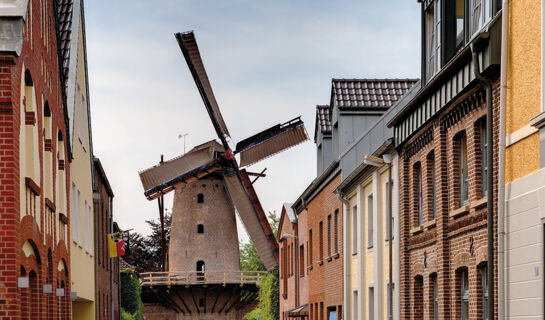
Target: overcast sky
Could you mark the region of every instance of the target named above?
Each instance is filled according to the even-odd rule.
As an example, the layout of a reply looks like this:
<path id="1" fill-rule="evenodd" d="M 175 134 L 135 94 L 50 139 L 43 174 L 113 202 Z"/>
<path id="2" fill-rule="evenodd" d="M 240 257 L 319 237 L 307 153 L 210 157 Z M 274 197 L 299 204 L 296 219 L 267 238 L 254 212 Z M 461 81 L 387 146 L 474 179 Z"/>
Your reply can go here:
<path id="1" fill-rule="evenodd" d="M 314 134 L 316 104 L 329 104 L 332 78 L 419 78 L 420 66 L 420 6 L 416 0 L 305 1 L 283 0 L 230 0 L 208 1 L 157 0 L 153 1 L 121 0 L 87 0 L 85 4 L 87 45 L 94 152 L 101 160 L 114 191 L 114 214 L 122 229 L 132 228 L 145 234 L 149 232 L 145 220 L 158 218 L 157 203 L 145 199 L 137 172 L 157 163 L 162 153 L 167 160 L 183 153 L 183 142 L 177 135 L 188 132 L 186 149 L 215 138 L 215 133 L 173 33 L 194 30 L 212 86 L 234 143 L 271 126 L 301 115 L 312 140 Z M 310 141 L 249 167 L 252 172 L 268 168 L 266 177 L 259 180 L 255 186 L 265 211 L 276 211 L 279 215 L 283 202 L 294 202 L 316 175 L 315 145 Z M 239 231 L 239 237 L 245 238 L 244 232 Z M 171 208 L 170 196 L 166 205 Z"/>

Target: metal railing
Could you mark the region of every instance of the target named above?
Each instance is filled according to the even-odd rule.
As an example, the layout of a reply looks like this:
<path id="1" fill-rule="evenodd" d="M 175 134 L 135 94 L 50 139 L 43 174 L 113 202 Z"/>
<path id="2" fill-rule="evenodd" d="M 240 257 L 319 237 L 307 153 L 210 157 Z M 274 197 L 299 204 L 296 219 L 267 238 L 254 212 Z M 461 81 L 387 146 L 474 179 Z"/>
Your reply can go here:
<path id="1" fill-rule="evenodd" d="M 261 282 L 261 279 L 266 272 L 262 271 L 208 271 L 200 272 L 194 271 L 192 272 L 176 271 L 170 272 L 149 272 L 140 274 L 140 280 L 141 286 L 145 286 L 164 285 L 168 286 L 177 285 L 185 285 L 187 286 L 197 284 L 240 284 L 241 286 L 245 284 L 255 284 L 259 286 Z"/>

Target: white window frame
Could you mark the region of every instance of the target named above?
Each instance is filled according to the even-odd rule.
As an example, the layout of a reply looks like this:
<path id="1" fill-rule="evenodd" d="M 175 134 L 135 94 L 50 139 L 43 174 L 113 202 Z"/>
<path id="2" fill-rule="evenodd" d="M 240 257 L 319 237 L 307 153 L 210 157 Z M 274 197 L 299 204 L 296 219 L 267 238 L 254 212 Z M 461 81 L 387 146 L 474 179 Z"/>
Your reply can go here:
<path id="1" fill-rule="evenodd" d="M 353 204 L 352 209 L 352 255 L 357 255 L 358 253 L 358 216 L 357 211 L 358 213 L 358 206 Z"/>
<path id="2" fill-rule="evenodd" d="M 367 248 L 371 250 L 374 246 L 374 231 L 375 233 L 374 226 L 375 213 L 374 206 L 374 196 L 372 191 L 367 194 L 366 200 L 367 216 Z"/>

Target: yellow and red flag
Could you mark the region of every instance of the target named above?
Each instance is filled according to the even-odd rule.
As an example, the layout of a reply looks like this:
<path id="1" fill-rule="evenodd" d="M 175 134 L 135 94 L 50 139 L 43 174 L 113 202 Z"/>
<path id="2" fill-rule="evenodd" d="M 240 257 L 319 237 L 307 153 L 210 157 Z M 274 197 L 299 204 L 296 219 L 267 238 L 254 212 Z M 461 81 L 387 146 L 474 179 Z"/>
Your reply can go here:
<path id="1" fill-rule="evenodd" d="M 109 255 L 111 259 L 119 256 L 124 256 L 125 254 L 124 246 L 123 233 L 119 232 L 119 233 L 108 234 Z"/>

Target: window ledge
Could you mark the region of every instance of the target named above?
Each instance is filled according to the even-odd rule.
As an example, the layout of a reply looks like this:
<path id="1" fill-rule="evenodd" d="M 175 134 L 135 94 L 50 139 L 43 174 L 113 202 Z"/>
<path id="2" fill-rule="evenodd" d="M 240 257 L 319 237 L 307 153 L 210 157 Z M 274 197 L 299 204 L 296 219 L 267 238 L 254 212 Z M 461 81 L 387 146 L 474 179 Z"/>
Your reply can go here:
<path id="1" fill-rule="evenodd" d="M 335 259 L 336 259 L 340 257 L 340 254 L 339 253 L 335 253 L 335 254 L 331 256 Z"/>
<path id="2" fill-rule="evenodd" d="M 326 256 L 326 261 L 328 262 L 332 261 L 332 256 L 328 256 L 327 258 Z"/>
<path id="3" fill-rule="evenodd" d="M 310 265 L 307 267 L 307 271 L 308 269 L 309 271 L 313 269 L 313 267 L 314 266 Z"/>
<path id="4" fill-rule="evenodd" d="M 473 200 L 470 204 L 470 209 L 478 209 L 486 206 L 488 201 L 487 197 L 486 196 L 478 200 L 474 201 Z"/>
<path id="5" fill-rule="evenodd" d="M 538 129 L 540 129 L 545 128 L 545 111 L 543 111 L 537 115 L 530 120 L 530 125 Z"/>
<path id="6" fill-rule="evenodd" d="M 423 227 L 426 229 L 431 229 L 435 227 L 436 227 L 436 220 L 434 219 L 429 221 L 428 221 L 423 224 Z"/>
<path id="7" fill-rule="evenodd" d="M 323 260 L 319 260 L 318 262 L 317 260 L 317 264 L 320 266 L 323 265 L 324 261 L 323 263 Z"/>
<path id="8" fill-rule="evenodd" d="M 424 228 L 424 226 L 422 225 L 415 227 L 410 230 L 411 235 L 415 235 L 420 233 L 423 232 Z"/>
<path id="9" fill-rule="evenodd" d="M 449 217 L 451 217 L 455 219 L 461 216 L 465 215 L 469 213 L 469 205 L 465 205 L 449 213 Z"/>
<path id="10" fill-rule="evenodd" d="M 355 256 L 357 256 L 357 254 L 359 253 L 356 252 L 352 253 L 353 258 Z"/>

